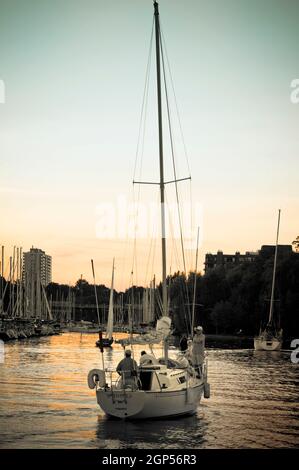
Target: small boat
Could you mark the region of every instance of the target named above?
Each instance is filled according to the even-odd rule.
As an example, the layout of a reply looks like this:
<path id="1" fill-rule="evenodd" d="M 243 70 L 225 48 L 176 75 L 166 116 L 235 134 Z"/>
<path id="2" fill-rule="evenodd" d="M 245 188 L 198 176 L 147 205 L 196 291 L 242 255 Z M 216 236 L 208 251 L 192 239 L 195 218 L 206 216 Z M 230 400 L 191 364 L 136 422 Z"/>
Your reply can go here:
<path id="1" fill-rule="evenodd" d="M 96 341 L 96 346 L 100 348 L 101 348 L 101 344 L 103 348 L 110 348 L 114 340 L 113 339 L 105 338 L 105 337 L 100 340 L 100 339 Z"/>
<path id="2" fill-rule="evenodd" d="M 113 313 L 114 307 L 113 301 L 114 283 L 114 258 L 113 260 L 112 275 L 110 293 L 109 304 L 108 317 L 106 331 L 104 338 L 101 331 L 99 337 L 99 340 L 96 341 L 96 346 L 100 348 L 111 347 L 112 344 L 114 340 L 113 338 L 113 334 L 114 312 Z M 96 288 L 95 287 L 96 303 L 97 304 L 98 320 L 99 321 L 98 301 L 97 298 Z M 93 271 L 94 273 L 94 269 L 93 267 Z M 93 261 L 92 264 L 93 266 Z"/>
<path id="3" fill-rule="evenodd" d="M 282 330 L 278 331 L 275 328 L 274 330 L 270 328 L 269 329 L 269 325 L 267 325 L 266 329 L 260 332 L 259 336 L 255 337 L 254 340 L 254 349 L 258 351 L 278 351 L 281 349 L 282 341 Z"/>
<path id="4" fill-rule="evenodd" d="M 162 129 L 163 124 L 162 113 L 161 84 L 161 69 L 160 56 L 162 48 L 158 3 L 154 1 L 154 20 L 155 24 L 158 112 L 159 145 L 160 191 L 162 266 L 162 300 L 161 304 L 162 316 L 157 322 L 155 333 L 151 331 L 137 338 L 132 336 L 123 344 L 146 344 L 150 346 L 155 343 L 162 343 L 164 353 L 163 357 L 155 358 L 151 363 L 139 366 L 137 370 L 131 370 L 131 376 L 128 380 L 125 370 L 119 375 L 116 370 L 104 368 L 104 356 L 102 351 L 102 369 L 92 369 L 88 375 L 88 386 L 96 391 L 97 403 L 108 416 L 124 419 L 141 419 L 175 417 L 195 414 L 202 396 L 209 397 L 209 385 L 207 381 L 207 363 L 199 364 L 189 360 L 190 356 L 179 353 L 175 359 L 168 358 L 168 340 L 171 330 L 171 320 L 169 314 L 169 308 L 166 279 L 166 265 L 165 198 L 164 192 L 166 183 L 164 179 L 163 144 Z"/>
<path id="5" fill-rule="evenodd" d="M 254 350 L 273 351 L 277 351 L 281 349 L 282 343 L 282 337 L 283 331 L 277 327 L 274 321 L 274 317 L 273 313 L 274 303 L 275 281 L 276 275 L 277 255 L 278 247 L 279 229 L 280 223 L 280 210 L 279 208 L 278 217 L 277 234 L 276 241 L 273 272 L 270 304 L 269 317 L 268 322 L 264 330 L 260 329 L 259 335 L 254 338 Z"/>
<path id="6" fill-rule="evenodd" d="M 101 338 L 96 342 L 96 346 L 100 348 L 103 347 L 111 347 L 112 344 L 114 340 L 113 337 L 113 333 L 114 305 L 113 301 L 114 285 L 114 258 L 113 261 L 112 273 L 111 284 L 110 292 L 109 305 L 108 316 L 106 332 L 105 336 Z"/>

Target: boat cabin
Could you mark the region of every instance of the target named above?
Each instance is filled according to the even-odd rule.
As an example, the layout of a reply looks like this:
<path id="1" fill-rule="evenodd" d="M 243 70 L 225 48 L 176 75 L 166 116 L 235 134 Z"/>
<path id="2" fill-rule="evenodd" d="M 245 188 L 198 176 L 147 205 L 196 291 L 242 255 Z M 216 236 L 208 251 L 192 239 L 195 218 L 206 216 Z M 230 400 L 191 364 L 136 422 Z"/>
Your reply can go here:
<path id="1" fill-rule="evenodd" d="M 187 376 L 187 371 L 179 367 L 174 361 L 170 360 L 168 361 L 168 368 L 166 367 L 164 358 L 159 360 L 160 365 L 145 365 L 139 368 L 138 381 L 138 385 L 140 390 L 149 391 L 158 391 L 178 389 L 182 389 L 186 388 Z M 173 368 L 169 369 L 170 362 L 172 367 Z"/>

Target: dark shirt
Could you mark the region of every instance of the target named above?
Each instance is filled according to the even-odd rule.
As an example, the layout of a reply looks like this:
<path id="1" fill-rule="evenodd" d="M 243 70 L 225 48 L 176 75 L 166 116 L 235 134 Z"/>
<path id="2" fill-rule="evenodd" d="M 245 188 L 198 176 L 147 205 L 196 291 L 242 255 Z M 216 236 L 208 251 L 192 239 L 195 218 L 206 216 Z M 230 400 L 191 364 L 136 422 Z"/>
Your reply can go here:
<path id="1" fill-rule="evenodd" d="M 124 376 L 126 378 L 130 378 L 132 375 L 132 371 L 137 371 L 138 366 L 137 365 L 136 361 L 134 360 L 130 357 L 126 357 L 122 360 L 121 360 L 117 367 L 117 372 L 121 375 L 123 375 L 122 372 L 124 372 Z"/>
<path id="2" fill-rule="evenodd" d="M 188 345 L 187 338 L 185 337 L 183 337 L 180 342 L 180 347 L 181 351 L 186 351 L 188 347 Z"/>

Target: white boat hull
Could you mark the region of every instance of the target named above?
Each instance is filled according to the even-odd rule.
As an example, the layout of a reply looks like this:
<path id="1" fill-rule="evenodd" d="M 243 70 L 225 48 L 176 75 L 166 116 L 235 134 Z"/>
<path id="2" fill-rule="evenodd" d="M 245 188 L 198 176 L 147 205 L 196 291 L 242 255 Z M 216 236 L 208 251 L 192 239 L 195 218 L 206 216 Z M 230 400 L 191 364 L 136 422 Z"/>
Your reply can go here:
<path id="1" fill-rule="evenodd" d="M 277 351 L 281 349 L 281 347 L 282 341 L 277 338 L 266 339 L 262 337 L 258 337 L 254 338 L 254 348 L 255 350 L 272 351 Z"/>
<path id="2" fill-rule="evenodd" d="M 99 405 L 107 415 L 123 419 L 134 419 L 163 418 L 191 414 L 195 414 L 202 395 L 204 391 L 204 381 L 195 386 L 184 390 L 170 391 L 144 391 L 140 390 L 132 391 L 113 391 L 97 390 L 97 401 Z"/>

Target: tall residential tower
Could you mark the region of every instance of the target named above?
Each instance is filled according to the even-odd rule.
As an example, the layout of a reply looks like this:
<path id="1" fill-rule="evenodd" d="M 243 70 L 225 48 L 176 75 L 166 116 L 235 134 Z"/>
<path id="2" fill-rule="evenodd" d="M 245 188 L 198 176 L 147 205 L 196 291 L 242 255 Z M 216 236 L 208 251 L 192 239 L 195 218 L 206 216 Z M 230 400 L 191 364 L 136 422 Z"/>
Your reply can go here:
<path id="1" fill-rule="evenodd" d="M 32 247 L 29 252 L 25 252 L 23 255 L 23 279 L 26 284 L 26 279 L 31 278 L 39 278 L 43 286 L 47 286 L 52 280 L 52 257 L 46 254 L 43 250 L 36 248 Z"/>
<path id="2" fill-rule="evenodd" d="M 42 250 L 32 247 L 29 252 L 25 252 L 23 255 L 23 280 L 27 294 L 27 306 L 29 317 L 44 318 L 47 311 L 49 312 L 49 306 L 46 297 L 45 288 L 52 280 L 52 258 Z M 51 316 L 50 312 L 48 316 Z"/>

